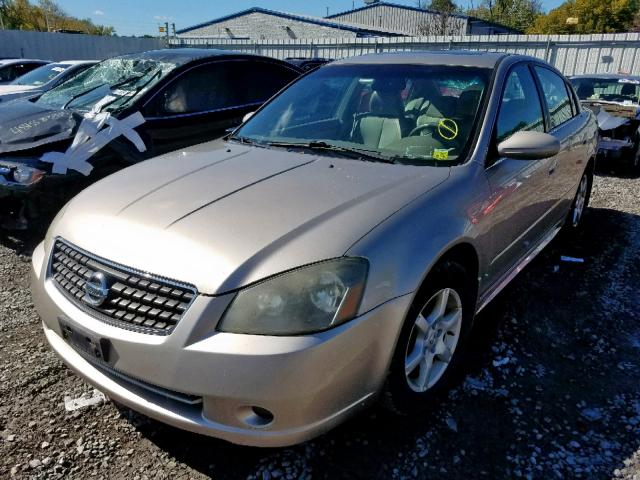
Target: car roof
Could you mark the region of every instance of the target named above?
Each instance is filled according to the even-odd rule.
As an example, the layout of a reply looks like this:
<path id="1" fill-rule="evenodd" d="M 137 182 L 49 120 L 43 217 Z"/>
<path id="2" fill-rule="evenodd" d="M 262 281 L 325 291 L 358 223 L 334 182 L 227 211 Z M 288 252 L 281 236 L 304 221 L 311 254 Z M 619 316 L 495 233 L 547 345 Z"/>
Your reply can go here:
<path id="1" fill-rule="evenodd" d="M 609 79 L 619 79 L 640 80 L 640 76 L 633 75 L 613 74 L 582 74 L 580 75 L 575 75 L 568 77 L 571 79 L 580 79 L 584 78 L 589 79 L 600 79 L 604 80 Z"/>
<path id="2" fill-rule="evenodd" d="M 461 50 L 437 50 L 435 51 L 424 51 L 394 52 L 378 54 L 368 54 L 335 61 L 330 65 L 394 64 L 444 65 L 471 66 L 485 68 L 493 68 L 504 58 L 508 56 L 515 56 L 503 53 L 493 52 L 485 52 Z M 523 60 L 530 58 L 522 56 Z"/>
<path id="3" fill-rule="evenodd" d="M 95 64 L 99 62 L 96 60 L 60 60 L 62 61 L 54 62 L 58 64 L 71 65 Z"/>
<path id="4" fill-rule="evenodd" d="M 31 62 L 39 62 L 45 64 L 51 63 L 49 60 L 32 59 L 16 58 L 14 59 L 6 59 L 0 60 L 0 66 L 4 66 L 16 63 Z"/>
<path id="5" fill-rule="evenodd" d="M 226 50 L 197 48 L 178 48 L 174 49 L 161 49 L 119 56 L 113 58 L 136 59 L 145 59 L 175 63 L 177 67 L 197 60 L 209 58 L 236 57 L 241 56 L 246 57 L 265 58 L 260 56 L 248 53 L 244 53 Z"/>

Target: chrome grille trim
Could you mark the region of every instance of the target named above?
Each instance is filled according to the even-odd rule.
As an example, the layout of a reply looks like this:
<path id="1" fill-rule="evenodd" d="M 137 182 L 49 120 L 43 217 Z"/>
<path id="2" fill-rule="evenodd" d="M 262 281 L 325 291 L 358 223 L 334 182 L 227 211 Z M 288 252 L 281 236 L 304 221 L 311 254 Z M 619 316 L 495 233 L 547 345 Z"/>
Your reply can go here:
<path id="1" fill-rule="evenodd" d="M 149 334 L 169 335 L 194 301 L 198 293 L 194 286 L 132 268 L 110 261 L 86 251 L 57 236 L 50 255 L 47 276 L 56 285 L 57 289 L 79 308 L 97 319 L 118 327 Z M 102 306 L 93 306 L 82 300 L 84 296 L 84 283 L 97 271 L 104 273 L 110 279 L 109 295 Z"/>

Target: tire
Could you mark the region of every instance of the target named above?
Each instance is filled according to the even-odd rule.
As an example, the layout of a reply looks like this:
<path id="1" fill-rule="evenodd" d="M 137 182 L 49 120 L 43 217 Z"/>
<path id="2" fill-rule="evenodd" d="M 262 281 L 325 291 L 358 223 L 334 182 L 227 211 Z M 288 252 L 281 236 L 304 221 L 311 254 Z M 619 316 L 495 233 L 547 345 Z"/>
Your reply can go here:
<path id="1" fill-rule="evenodd" d="M 589 203 L 593 181 L 593 177 L 588 168 L 584 172 L 580 182 L 565 223 L 565 230 L 569 232 L 576 231 L 580 228 L 581 222 Z"/>
<path id="2" fill-rule="evenodd" d="M 635 140 L 635 147 L 634 147 L 631 160 L 629 164 L 629 172 L 632 176 L 636 176 L 640 175 L 640 136 L 637 136 Z"/>
<path id="3" fill-rule="evenodd" d="M 450 261 L 445 261 L 434 268 L 418 293 L 408 313 L 400 333 L 387 378 L 382 392 L 381 401 L 386 408 L 400 415 L 408 415 L 426 410 L 438 397 L 447 391 L 464 363 L 464 355 L 473 321 L 476 300 L 475 291 L 465 270 L 460 264 Z M 438 318 L 436 312 L 445 314 Z M 429 369 L 429 357 L 433 358 Z"/>

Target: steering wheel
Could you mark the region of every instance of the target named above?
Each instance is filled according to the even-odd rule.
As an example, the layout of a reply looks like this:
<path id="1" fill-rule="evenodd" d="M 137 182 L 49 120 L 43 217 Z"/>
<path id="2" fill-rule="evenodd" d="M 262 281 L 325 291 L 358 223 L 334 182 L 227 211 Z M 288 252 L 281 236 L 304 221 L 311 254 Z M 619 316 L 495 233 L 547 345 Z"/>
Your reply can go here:
<path id="1" fill-rule="evenodd" d="M 409 136 L 413 136 L 416 135 L 424 130 L 429 130 L 434 133 L 437 132 L 437 125 L 429 124 L 423 124 L 416 127 L 410 132 Z"/>

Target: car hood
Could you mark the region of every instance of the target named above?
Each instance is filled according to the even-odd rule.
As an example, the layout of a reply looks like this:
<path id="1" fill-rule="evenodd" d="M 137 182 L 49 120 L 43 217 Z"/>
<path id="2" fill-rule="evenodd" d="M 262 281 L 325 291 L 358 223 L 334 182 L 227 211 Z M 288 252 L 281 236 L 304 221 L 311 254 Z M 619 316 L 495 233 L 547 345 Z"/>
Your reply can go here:
<path id="1" fill-rule="evenodd" d="M 26 92 L 28 92 L 37 88 L 36 86 L 24 85 L 14 85 L 8 84 L 10 85 L 0 85 L 0 96 L 7 94 Z"/>
<path id="2" fill-rule="evenodd" d="M 404 166 L 320 156 L 280 150 L 227 144 L 219 141 L 193 147 L 135 165 L 98 182 L 73 199 L 51 227 L 48 238 L 58 236 L 95 255 L 129 267 L 195 285 L 201 293 L 217 294 L 236 289 L 264 278 L 299 266 L 341 256 L 356 242 L 376 226 L 413 199 L 446 180 L 450 172 L 449 167 Z"/>
<path id="3" fill-rule="evenodd" d="M 82 117 L 70 110 L 62 109 L 55 110 L 44 108 L 35 103 L 25 100 L 17 100 L 4 105 L 0 104 L 0 154 L 10 151 L 31 148 L 34 142 L 46 143 L 46 139 L 66 132 L 70 138 L 75 128 Z"/>

